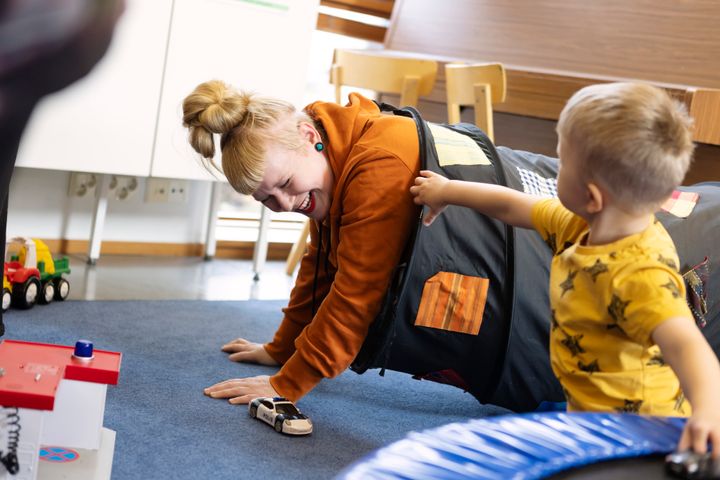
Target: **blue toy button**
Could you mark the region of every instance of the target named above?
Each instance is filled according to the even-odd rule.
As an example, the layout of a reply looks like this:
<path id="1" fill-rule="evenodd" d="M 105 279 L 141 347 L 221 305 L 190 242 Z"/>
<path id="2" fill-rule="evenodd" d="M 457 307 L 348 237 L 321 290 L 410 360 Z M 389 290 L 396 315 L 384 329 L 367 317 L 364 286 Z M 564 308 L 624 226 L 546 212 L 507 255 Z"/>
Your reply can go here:
<path id="1" fill-rule="evenodd" d="M 74 356 L 79 359 L 86 359 L 88 360 L 93 358 L 93 343 L 90 341 L 81 339 L 76 342 L 74 352 Z"/>

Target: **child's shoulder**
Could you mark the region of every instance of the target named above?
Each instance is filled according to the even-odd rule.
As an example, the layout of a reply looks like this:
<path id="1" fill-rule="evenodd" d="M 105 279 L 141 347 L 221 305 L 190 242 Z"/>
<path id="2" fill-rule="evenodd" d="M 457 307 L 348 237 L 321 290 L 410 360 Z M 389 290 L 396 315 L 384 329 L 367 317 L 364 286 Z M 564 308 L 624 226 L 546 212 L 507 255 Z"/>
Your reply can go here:
<path id="1" fill-rule="evenodd" d="M 679 259 L 673 242 L 668 236 L 666 241 L 661 235 L 643 235 L 639 241 L 615 255 L 614 270 L 614 282 L 616 286 L 624 284 L 633 284 L 637 285 L 650 284 L 661 286 L 671 283 L 676 284 L 680 282 L 681 277 L 679 271 Z"/>
<path id="2" fill-rule="evenodd" d="M 578 219 L 583 220 L 566 208 L 557 197 L 549 197 L 541 199 L 534 204 L 532 210 L 532 215 L 535 222 L 540 224 L 557 223 L 565 224 Z"/>
<path id="3" fill-rule="evenodd" d="M 586 221 L 566 208 L 557 198 L 547 198 L 539 201 L 533 206 L 532 213 L 532 218 L 533 224 L 546 241 L 551 237 L 562 238 L 562 243 L 574 243 L 588 228 Z"/>
<path id="4" fill-rule="evenodd" d="M 649 257 L 676 270 L 679 270 L 677 249 L 672 238 L 659 220 L 655 219 L 642 238 L 642 247 Z"/>

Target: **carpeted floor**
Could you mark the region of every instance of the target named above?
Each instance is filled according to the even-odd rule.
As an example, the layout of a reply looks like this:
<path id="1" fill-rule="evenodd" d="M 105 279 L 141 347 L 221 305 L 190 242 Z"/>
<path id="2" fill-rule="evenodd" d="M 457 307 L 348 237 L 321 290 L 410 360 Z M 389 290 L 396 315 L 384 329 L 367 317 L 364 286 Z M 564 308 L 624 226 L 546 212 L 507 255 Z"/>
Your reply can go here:
<path id="1" fill-rule="evenodd" d="M 202 388 L 227 378 L 274 373 L 274 368 L 230 362 L 218 347 L 238 335 L 261 342 L 270 339 L 281 318 L 281 301 L 210 302 L 206 301 L 70 301 L 6 313 L 6 338 L 71 345 L 81 338 L 92 340 L 96 348 L 124 353 L 119 385 L 108 389 L 105 426 L 117 432 L 112 479 L 236 479 L 253 478 L 330 479 L 346 466 L 382 446 L 404 437 L 407 432 L 504 412 L 501 408 L 479 405 L 472 396 L 452 387 L 413 380 L 406 375 L 388 371 L 382 378 L 374 370 L 360 376 L 349 371 L 332 380 L 326 380 L 297 404 L 315 423 L 312 436 L 295 438 L 278 434 L 268 425 L 249 418 L 246 406 L 234 406 L 202 395 Z"/>

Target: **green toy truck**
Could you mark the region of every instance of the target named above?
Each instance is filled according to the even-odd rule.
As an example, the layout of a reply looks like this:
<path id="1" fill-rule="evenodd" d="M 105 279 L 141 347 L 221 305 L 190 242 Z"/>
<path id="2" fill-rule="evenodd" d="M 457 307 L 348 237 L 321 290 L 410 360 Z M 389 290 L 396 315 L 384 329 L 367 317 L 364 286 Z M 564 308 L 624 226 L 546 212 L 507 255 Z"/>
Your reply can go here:
<path id="1" fill-rule="evenodd" d="M 62 275 L 70 272 L 68 257 L 53 259 L 48 247 L 45 243 L 37 239 L 15 238 L 12 243 L 21 245 L 18 253 L 12 256 L 9 262 L 5 262 L 4 269 L 2 309 L 6 310 L 11 306 L 24 309 L 31 308 L 37 303 L 46 304 L 56 300 L 63 301 L 68 297 L 70 289 L 69 281 Z"/>

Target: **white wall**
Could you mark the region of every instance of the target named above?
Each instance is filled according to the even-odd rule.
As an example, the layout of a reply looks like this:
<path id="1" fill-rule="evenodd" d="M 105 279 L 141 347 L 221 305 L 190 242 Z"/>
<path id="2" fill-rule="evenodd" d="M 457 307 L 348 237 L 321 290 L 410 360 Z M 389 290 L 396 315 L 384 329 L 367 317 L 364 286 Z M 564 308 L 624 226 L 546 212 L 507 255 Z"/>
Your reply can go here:
<path id="1" fill-rule="evenodd" d="M 23 168 L 16 168 L 11 184 L 8 215 L 7 238 L 18 236 L 28 236 L 49 239 L 89 240 L 95 201 L 94 196 L 72 197 L 68 194 L 69 172 Z M 126 200 L 117 200 L 111 194 L 108 204 L 108 208 L 102 239 L 109 241 L 175 243 L 204 243 L 209 208 L 210 182 L 200 181 L 189 181 L 188 202 L 183 204 L 144 202 L 145 178 L 138 178 L 138 188 Z"/>

